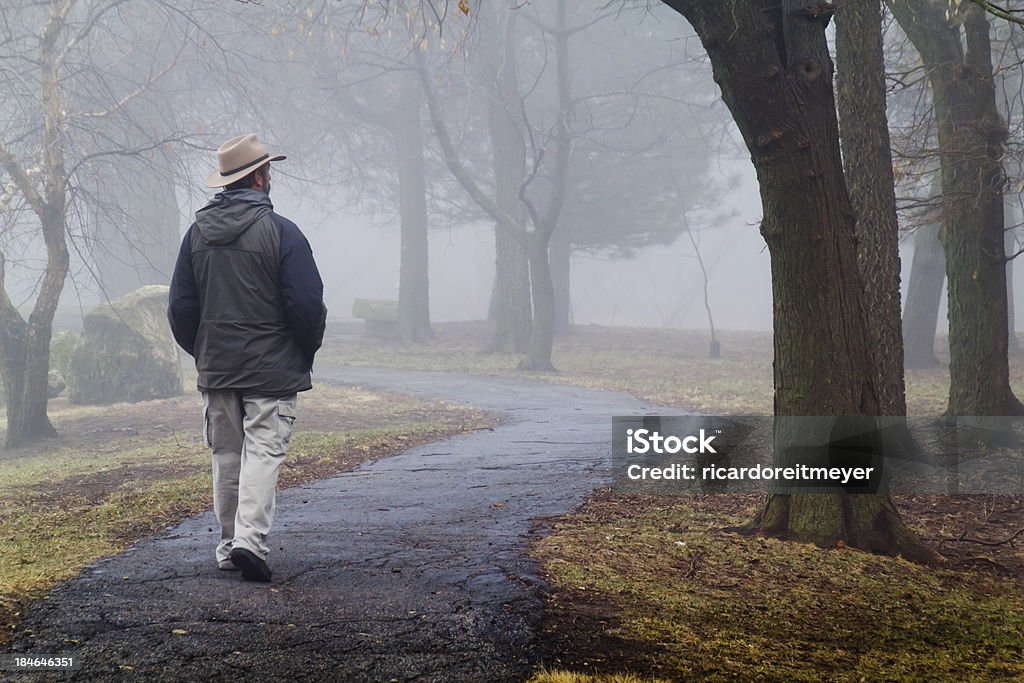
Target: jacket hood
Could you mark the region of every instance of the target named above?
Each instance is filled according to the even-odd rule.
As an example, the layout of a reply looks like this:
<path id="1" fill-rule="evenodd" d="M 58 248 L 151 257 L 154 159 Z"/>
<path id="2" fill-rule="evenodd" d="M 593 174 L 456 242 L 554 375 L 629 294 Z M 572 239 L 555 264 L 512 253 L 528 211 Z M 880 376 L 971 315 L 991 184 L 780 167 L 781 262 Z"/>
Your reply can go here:
<path id="1" fill-rule="evenodd" d="M 205 207 L 196 212 L 196 224 L 205 239 L 212 245 L 222 245 L 231 243 L 256 222 L 271 212 L 273 207 L 268 195 L 262 192 L 250 189 L 222 191 Z"/>

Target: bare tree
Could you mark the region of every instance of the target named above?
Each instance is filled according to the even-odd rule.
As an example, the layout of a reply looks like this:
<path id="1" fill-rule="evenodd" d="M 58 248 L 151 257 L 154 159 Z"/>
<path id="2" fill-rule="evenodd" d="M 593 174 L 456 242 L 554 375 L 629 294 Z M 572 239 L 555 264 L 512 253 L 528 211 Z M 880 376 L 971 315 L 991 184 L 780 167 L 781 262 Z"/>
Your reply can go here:
<path id="1" fill-rule="evenodd" d="M 519 188 L 518 199 L 529 222 L 518 220 L 485 191 L 470 172 L 460 155 L 446 124 L 434 83 L 423 54 L 417 51 L 420 79 L 423 86 L 432 123 L 450 170 L 474 201 L 490 215 L 502 230 L 524 247 L 528 255 L 533 313 L 532 328 L 526 356 L 520 364 L 522 370 L 550 371 L 554 369 L 551 361 L 554 333 L 554 293 L 550 264 L 549 247 L 564 201 L 570 151 L 571 134 L 568 120 L 571 112 L 571 97 L 569 71 L 569 28 L 565 0 L 558 0 L 554 25 L 545 28 L 554 43 L 557 101 L 557 112 L 554 125 L 543 133 L 546 139 L 538 141 L 533 126 L 527 126 L 525 131 L 532 154 L 532 166 Z M 548 190 L 539 192 L 532 187 L 543 177 Z M 552 159 L 548 162 L 547 149 L 553 149 Z"/>
<path id="2" fill-rule="evenodd" d="M 47 385 L 53 321 L 71 264 L 69 245 L 73 227 L 82 223 L 88 198 L 87 181 L 96 161 L 118 155 L 141 158 L 144 152 L 158 150 L 187 137 L 177 129 L 165 127 L 136 146 L 125 146 L 104 133 L 115 120 L 135 128 L 144 124 L 131 117 L 132 103 L 166 72 L 166 67 L 136 73 L 134 80 L 117 77 L 111 62 L 97 59 L 96 36 L 128 30 L 125 0 L 83 4 L 73 0 L 6 3 L 0 11 L 0 61 L 5 81 L 7 123 L 0 133 L 0 166 L 7 177 L 0 244 L 0 364 L 7 401 L 7 447 L 16 447 L 56 434 L 47 416 Z M 45 251 L 45 266 L 35 275 L 23 256 L 40 241 Z M 15 304 L 13 292 L 26 294 L 25 284 L 35 277 L 36 286 L 26 290 L 35 296 L 27 319 Z M 145 8 L 154 28 L 168 28 L 157 17 L 169 18 L 158 1 Z M 184 32 L 169 32 L 183 40 Z"/>

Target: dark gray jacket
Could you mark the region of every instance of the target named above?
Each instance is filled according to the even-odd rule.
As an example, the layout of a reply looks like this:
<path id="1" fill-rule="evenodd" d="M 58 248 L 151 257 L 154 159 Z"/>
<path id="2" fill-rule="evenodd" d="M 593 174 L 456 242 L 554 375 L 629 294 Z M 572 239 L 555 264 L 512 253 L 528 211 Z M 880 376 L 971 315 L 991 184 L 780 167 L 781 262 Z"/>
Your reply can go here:
<path id="1" fill-rule="evenodd" d="M 236 390 L 268 396 L 285 395 L 311 389 L 310 372 L 315 354 L 322 342 L 326 316 L 322 282 L 308 242 L 294 223 L 274 213 L 268 195 L 254 190 L 224 191 L 196 214 L 196 221 L 184 237 L 171 283 L 168 316 L 176 341 L 196 359 L 199 390 Z"/>

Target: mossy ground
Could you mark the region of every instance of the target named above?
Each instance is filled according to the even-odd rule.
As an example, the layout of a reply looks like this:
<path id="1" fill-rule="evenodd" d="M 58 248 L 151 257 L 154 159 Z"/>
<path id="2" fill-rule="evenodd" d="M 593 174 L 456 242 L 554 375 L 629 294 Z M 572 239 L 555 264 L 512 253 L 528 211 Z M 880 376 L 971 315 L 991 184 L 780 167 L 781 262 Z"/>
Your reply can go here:
<path id="1" fill-rule="evenodd" d="M 553 533 L 535 544 L 534 553 L 555 588 L 550 594 L 547 627 L 553 645 L 550 666 L 585 672 L 628 670 L 667 679 L 816 681 L 821 680 L 1019 680 L 1024 678 L 1024 587 L 1019 572 L 1024 563 L 1006 564 L 1008 575 L 968 570 L 969 564 L 939 569 L 844 548 L 823 549 L 816 546 L 734 534 L 722 530 L 746 522 L 762 502 L 759 496 L 709 495 L 671 499 L 616 496 L 604 491 L 577 512 L 556 523 Z M 1004 511 L 1021 502 L 1003 498 L 998 504 Z"/>
<path id="2" fill-rule="evenodd" d="M 663 683 L 664 679 L 641 677 L 631 674 L 585 674 L 576 672 L 556 671 L 550 671 L 545 669 L 538 672 L 529 679 L 528 683 Z"/>
<path id="3" fill-rule="evenodd" d="M 22 604 L 78 573 L 81 568 L 189 516 L 212 507 L 210 455 L 200 438 L 201 402 L 198 393 L 177 398 L 108 407 L 74 406 L 61 399 L 51 402 L 51 417 L 61 436 L 30 448 L 2 453 L 0 463 L 0 646 L 15 623 Z M 416 445 L 467 430 L 494 426 L 493 416 L 448 404 L 336 386 L 320 386 L 299 397 L 299 416 L 290 450 L 281 472 L 281 489 L 321 479 Z"/>

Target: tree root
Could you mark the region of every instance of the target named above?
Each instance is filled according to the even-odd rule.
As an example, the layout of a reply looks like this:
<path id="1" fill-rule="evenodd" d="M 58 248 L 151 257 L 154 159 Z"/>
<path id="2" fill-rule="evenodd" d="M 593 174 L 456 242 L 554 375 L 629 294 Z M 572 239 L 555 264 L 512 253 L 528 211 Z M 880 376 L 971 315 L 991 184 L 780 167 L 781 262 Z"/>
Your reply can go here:
<path id="1" fill-rule="evenodd" d="M 746 525 L 726 530 L 744 535 L 755 535 L 809 543 L 825 548 L 844 546 L 882 555 L 902 557 L 906 560 L 925 565 L 947 565 L 948 561 L 904 525 L 890 499 L 885 495 L 834 493 L 836 494 L 809 493 L 805 494 L 774 494 L 769 496 L 760 512 Z"/>

